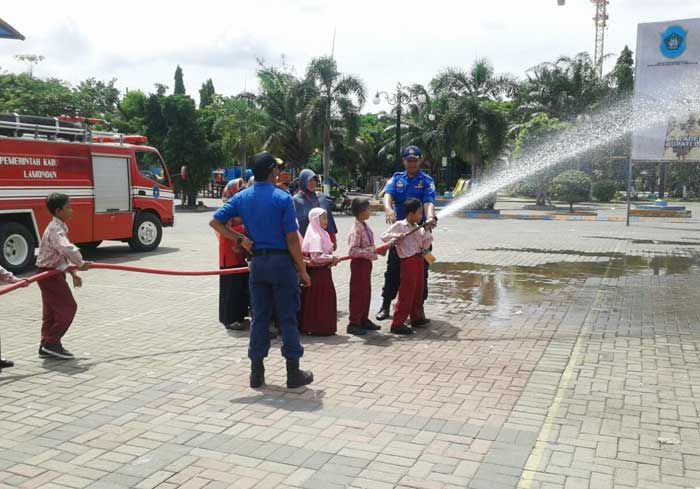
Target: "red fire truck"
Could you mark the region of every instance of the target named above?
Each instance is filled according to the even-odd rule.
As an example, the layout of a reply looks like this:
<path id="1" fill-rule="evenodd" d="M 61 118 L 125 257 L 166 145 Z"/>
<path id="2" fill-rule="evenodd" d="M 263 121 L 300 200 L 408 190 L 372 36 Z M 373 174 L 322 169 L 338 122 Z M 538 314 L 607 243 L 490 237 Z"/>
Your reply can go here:
<path id="1" fill-rule="evenodd" d="M 105 240 L 126 241 L 134 251 L 152 251 L 160 245 L 163 226 L 172 226 L 174 222 L 173 206 L 174 196 L 168 171 L 157 149 L 145 145 L 146 137 L 93 131 L 91 126 L 99 120 L 66 117 L 50 118 L 0 113 L 0 265 L 18 273 L 33 265 L 35 254 L 41 235 L 52 218 L 45 206 L 46 197 L 54 191 L 70 195 L 75 215 L 69 225 L 69 238 L 75 243 L 85 247 L 95 247 Z"/>

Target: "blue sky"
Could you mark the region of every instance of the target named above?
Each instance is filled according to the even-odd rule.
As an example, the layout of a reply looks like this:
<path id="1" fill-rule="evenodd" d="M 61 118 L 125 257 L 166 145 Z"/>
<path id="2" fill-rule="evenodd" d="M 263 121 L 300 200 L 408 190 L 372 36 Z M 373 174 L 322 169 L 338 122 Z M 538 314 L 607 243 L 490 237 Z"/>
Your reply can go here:
<path id="1" fill-rule="evenodd" d="M 115 4 L 78 0 L 67 3 L 41 0 L 30 2 L 4 2 L 0 16 L 25 35 L 27 41 L 0 41 L 0 68 L 19 72 L 26 67 L 13 59 L 15 54 L 41 54 L 47 58 L 34 71 L 39 76 L 53 76 L 74 83 L 91 76 L 100 79 L 118 78 L 118 87 L 151 91 L 156 81 L 171 86 L 175 65 L 183 66 L 187 91 L 194 95 L 203 81 L 211 76 L 218 92 L 231 95 L 255 87 L 256 57 L 277 64 L 282 58 L 300 74 L 313 56 L 331 53 L 334 27 L 336 31 L 335 55 L 342 71 L 362 76 L 370 93 L 394 88 L 397 83 L 427 83 L 440 70 L 448 66 L 469 66 L 476 57 L 488 57 L 498 71 L 523 77 L 526 69 L 539 62 L 594 49 L 593 5 L 587 0 L 568 0 L 562 8 L 553 0 L 430 0 L 367 0 L 343 1 L 299 0 L 238 1 L 220 2 L 201 0 L 180 6 L 175 2 L 122 0 Z M 626 43 L 634 50 L 637 23 L 645 22 L 700 17 L 700 3 L 696 0 L 610 0 L 606 52 L 617 54 Z"/>

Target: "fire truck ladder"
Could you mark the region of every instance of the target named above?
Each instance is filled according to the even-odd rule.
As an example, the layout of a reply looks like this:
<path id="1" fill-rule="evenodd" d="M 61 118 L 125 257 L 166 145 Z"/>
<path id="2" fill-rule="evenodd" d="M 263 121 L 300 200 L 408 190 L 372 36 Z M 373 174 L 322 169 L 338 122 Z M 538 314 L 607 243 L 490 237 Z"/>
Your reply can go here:
<path id="1" fill-rule="evenodd" d="M 12 114 L 0 114 L 0 136 L 44 138 L 50 140 L 58 140 L 58 139 L 88 143 L 93 142 L 133 143 L 138 144 L 147 142 L 144 136 L 129 136 L 114 132 L 92 130 L 91 125 L 105 122 L 101 120 L 66 116 L 54 117 L 41 117 L 14 113 Z"/>

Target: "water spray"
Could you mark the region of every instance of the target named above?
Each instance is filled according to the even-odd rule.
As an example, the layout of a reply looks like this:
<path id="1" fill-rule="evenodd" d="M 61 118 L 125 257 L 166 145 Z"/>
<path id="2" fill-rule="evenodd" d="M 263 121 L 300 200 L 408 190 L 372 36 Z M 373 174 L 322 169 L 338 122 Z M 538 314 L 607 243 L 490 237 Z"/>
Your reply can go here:
<path id="1" fill-rule="evenodd" d="M 618 141 L 628 133 L 663 123 L 672 117 L 691 113 L 700 113 L 700 98 L 694 95 L 700 92 L 700 80 L 691 80 L 686 83 L 674 86 L 674 93 L 662 98 L 632 99 L 630 97 L 613 103 L 606 110 L 583 117 L 575 122 L 573 126 L 539 144 L 526 154 L 514 161 L 506 168 L 495 174 L 475 190 L 456 199 L 436 214 L 441 219 L 452 215 L 505 187 L 512 185 L 530 176 L 587 152 Z"/>

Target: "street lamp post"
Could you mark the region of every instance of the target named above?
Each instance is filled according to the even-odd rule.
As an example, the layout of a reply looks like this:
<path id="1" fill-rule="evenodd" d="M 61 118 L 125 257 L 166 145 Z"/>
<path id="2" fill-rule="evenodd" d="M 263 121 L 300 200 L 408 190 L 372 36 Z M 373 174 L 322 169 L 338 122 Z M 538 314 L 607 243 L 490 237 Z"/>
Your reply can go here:
<path id="1" fill-rule="evenodd" d="M 401 125 L 402 105 L 412 102 L 426 103 L 427 97 L 423 94 L 413 94 L 399 82 L 396 87 L 396 92 L 393 96 L 383 91 L 376 92 L 373 102 L 376 105 L 380 104 L 382 96 L 391 105 L 396 107 L 396 164 L 400 166 L 401 162 Z M 431 112 L 428 116 L 429 120 L 434 121 L 436 117 Z"/>

